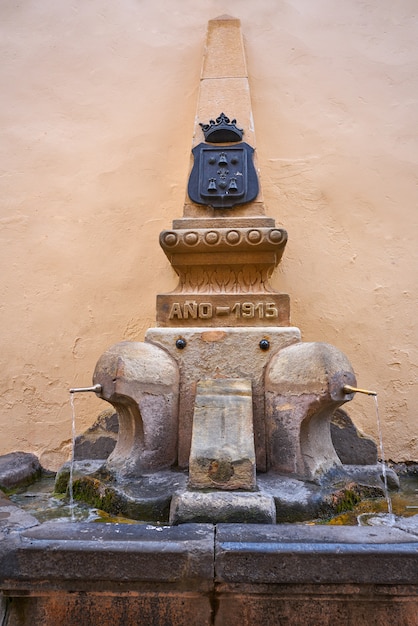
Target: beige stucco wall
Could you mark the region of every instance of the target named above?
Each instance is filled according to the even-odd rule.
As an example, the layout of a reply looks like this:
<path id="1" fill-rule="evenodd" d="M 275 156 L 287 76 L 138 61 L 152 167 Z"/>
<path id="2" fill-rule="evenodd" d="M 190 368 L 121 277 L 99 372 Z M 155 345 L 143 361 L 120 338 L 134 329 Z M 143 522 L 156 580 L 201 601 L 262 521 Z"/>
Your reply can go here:
<path id="1" fill-rule="evenodd" d="M 344 351 L 352 362 L 360 385 L 378 390 L 387 458 L 418 460 L 416 362 L 417 161 L 418 89 L 417 4 L 412 1 L 332 0 L 223 0 L 84 1 L 26 0 L 20 3 L 7 1 L 0 4 L 1 80 L 0 118 L 3 135 L 0 147 L 1 187 L 1 368 L 0 454 L 18 449 L 36 452 L 45 466 L 54 468 L 68 456 L 71 424 L 68 388 L 89 385 L 96 360 L 109 345 L 122 339 L 141 339 L 155 316 L 155 294 L 173 289 L 175 276 L 158 244 L 158 233 L 182 213 L 200 70 L 207 20 L 227 12 L 241 19 L 246 48 L 258 145 L 258 159 L 268 214 L 289 231 L 289 244 L 273 284 L 291 295 L 292 323 L 300 327 L 305 340 L 329 341 Z M 372 399 L 358 395 L 347 408 L 359 427 L 376 438 L 376 419 Z M 77 432 L 83 431 L 106 405 L 87 395 L 77 397 Z"/>

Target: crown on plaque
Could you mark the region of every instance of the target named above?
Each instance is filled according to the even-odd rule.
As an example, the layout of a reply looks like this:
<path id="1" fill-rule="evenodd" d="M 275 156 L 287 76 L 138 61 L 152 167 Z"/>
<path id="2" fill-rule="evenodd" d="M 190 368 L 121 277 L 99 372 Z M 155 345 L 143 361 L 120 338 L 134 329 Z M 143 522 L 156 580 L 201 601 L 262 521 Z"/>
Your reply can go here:
<path id="1" fill-rule="evenodd" d="M 223 113 L 214 120 L 210 120 L 208 124 L 199 123 L 205 136 L 205 140 L 211 143 L 225 143 L 241 141 L 244 131 L 236 127 L 236 119 L 231 120 Z"/>

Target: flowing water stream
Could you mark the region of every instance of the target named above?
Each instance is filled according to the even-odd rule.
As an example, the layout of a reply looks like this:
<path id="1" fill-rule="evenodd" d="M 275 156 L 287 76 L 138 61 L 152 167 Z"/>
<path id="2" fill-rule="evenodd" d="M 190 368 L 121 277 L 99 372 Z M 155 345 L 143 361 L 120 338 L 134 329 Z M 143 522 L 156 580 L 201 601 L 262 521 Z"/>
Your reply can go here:
<path id="1" fill-rule="evenodd" d="M 74 393 L 70 391 L 70 401 L 72 420 L 72 424 L 71 437 L 72 441 L 71 452 L 70 466 L 69 489 L 70 510 L 71 516 L 71 521 L 75 521 L 74 501 L 73 484 L 74 459 L 75 455 L 76 426 L 76 417 L 74 401 Z"/>
<path id="2" fill-rule="evenodd" d="M 374 399 L 376 415 L 379 439 L 380 459 L 381 457 L 382 472 L 386 502 L 387 502 L 388 515 L 393 517 L 393 510 L 391 498 L 389 493 L 387 477 L 384 448 L 383 439 L 379 409 L 377 394 L 372 398 Z"/>

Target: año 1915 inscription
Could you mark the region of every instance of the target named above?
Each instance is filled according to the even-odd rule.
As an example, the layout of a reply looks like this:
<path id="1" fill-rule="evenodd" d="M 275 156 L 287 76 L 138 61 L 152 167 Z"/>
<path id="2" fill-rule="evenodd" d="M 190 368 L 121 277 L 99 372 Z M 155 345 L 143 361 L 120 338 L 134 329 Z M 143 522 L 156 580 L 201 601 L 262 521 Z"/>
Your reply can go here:
<path id="1" fill-rule="evenodd" d="M 159 326 L 168 326 L 172 327 L 191 326 L 284 326 L 289 325 L 289 298 L 287 294 L 245 294 L 193 295 L 175 294 L 161 295 L 157 296 L 157 322 Z"/>

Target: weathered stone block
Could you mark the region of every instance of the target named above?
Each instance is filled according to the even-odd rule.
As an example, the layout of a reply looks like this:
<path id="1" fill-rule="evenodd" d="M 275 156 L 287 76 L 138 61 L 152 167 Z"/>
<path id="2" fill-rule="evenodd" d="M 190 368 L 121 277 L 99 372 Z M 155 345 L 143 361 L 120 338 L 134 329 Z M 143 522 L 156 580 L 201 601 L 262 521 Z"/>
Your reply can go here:
<path id="1" fill-rule="evenodd" d="M 4 626 L 96 626 L 100 625 L 123 626 L 212 626 L 212 607 L 209 595 L 189 590 L 185 591 L 160 589 L 155 586 L 155 590 L 131 591 L 125 593 L 117 592 L 100 595 L 86 592 L 56 593 L 42 596 L 22 598 L 14 598 L 5 609 L 6 619 L 0 623 Z"/>
<path id="2" fill-rule="evenodd" d="M 108 349 L 98 360 L 93 378 L 94 383 L 102 385 L 101 397 L 115 407 L 119 417 L 119 434 L 116 446 L 109 458 L 107 464 L 109 470 L 120 477 L 138 476 L 144 471 L 161 469 L 169 467 L 175 463 L 177 458 L 177 438 L 179 375 L 176 363 L 165 351 L 153 345 L 137 342 L 121 342 Z"/>
<path id="3" fill-rule="evenodd" d="M 114 410 L 110 409 L 101 413 L 96 420 L 93 425 L 80 435 L 76 437 L 74 451 L 74 460 L 101 459 L 106 459 L 113 451 L 117 442 L 119 423 L 117 414 Z"/>
<path id="4" fill-rule="evenodd" d="M 220 584 L 217 588 L 217 610 L 214 626 L 241 626 L 249 624 L 253 626 L 274 626 L 278 625 L 305 626 L 333 626 L 337 625 L 352 626 L 391 626 L 395 625 L 416 626 L 417 622 L 418 602 L 416 587 L 412 585 L 360 585 L 353 584 L 337 585 L 317 585 L 313 583 L 304 585 L 283 584 L 277 585 L 236 585 Z"/>
<path id="5" fill-rule="evenodd" d="M 171 499 L 173 495 L 186 488 L 187 478 L 184 472 L 166 470 L 142 473 L 133 480 L 117 481 L 110 479 L 103 460 L 99 461 L 75 461 L 73 471 L 73 489 L 74 497 L 112 515 L 119 515 L 135 520 L 159 522 L 168 522 Z M 57 474 L 55 485 L 55 490 L 60 493 L 64 493 L 68 488 L 70 469 L 70 464 L 66 463 Z"/>
<path id="6" fill-rule="evenodd" d="M 206 488 L 234 490 L 241 489 L 253 490 L 256 486 L 256 476 L 254 438 L 252 422 L 252 396 L 251 381 L 243 379 L 208 379 L 197 384 L 193 423 L 192 441 L 189 465 L 189 479 L 191 488 Z"/>
<path id="7" fill-rule="evenodd" d="M 353 397 L 343 392 L 344 384 L 355 385 L 355 377 L 351 366 L 346 356 L 333 346 L 320 342 L 313 343 L 300 343 L 286 347 L 273 356 L 266 369 L 265 385 L 266 399 L 266 426 L 268 445 L 268 467 L 276 471 L 309 480 L 320 480 L 324 474 L 341 464 L 333 445 L 330 432 L 330 422 L 335 409 Z"/>
<path id="8" fill-rule="evenodd" d="M 177 362 L 180 373 L 179 424 L 179 466 L 188 467 L 190 452 L 194 406 L 197 381 L 218 378 L 243 378 L 252 380 L 254 440 L 255 444 L 257 470 L 262 471 L 266 470 L 266 439 L 264 401 L 264 374 L 266 366 L 273 355 L 286 346 L 300 341 L 300 330 L 294 327 L 236 328 L 152 328 L 147 331 L 145 341 L 158 345 L 169 353 Z M 182 349 L 177 348 L 176 341 L 180 338 L 184 339 L 186 346 Z M 266 339 L 269 343 L 269 350 L 262 350 L 259 343 Z"/>
<path id="9" fill-rule="evenodd" d="M 235 523 L 240 522 L 252 524 L 274 524 L 276 519 L 276 511 L 273 497 L 264 494 L 239 492 L 218 492 L 206 493 L 189 491 L 172 497 L 170 513 L 170 524 L 180 524 L 191 522 Z"/>
<path id="10" fill-rule="evenodd" d="M 34 454 L 19 451 L 0 456 L 0 488 L 7 489 L 11 489 L 20 485 L 28 484 L 34 481 L 40 474 L 42 470 L 38 458 Z"/>
<path id="11" fill-rule="evenodd" d="M 208 21 L 207 41 L 207 45 L 202 72 L 202 79 L 226 77 L 224 78 L 247 76 L 247 72 L 240 20 L 226 15 Z"/>
<path id="12" fill-rule="evenodd" d="M 332 415 L 331 426 L 331 438 L 336 451 L 342 463 L 349 465 L 375 465 L 378 460 L 377 446 L 374 440 L 359 431 L 349 416 L 345 411 L 339 409 Z"/>
<path id="13" fill-rule="evenodd" d="M 187 581 L 196 588 L 207 589 L 211 587 L 213 578 L 213 552 L 214 530 L 212 524 L 202 525 L 187 524 L 180 526 L 160 526 L 140 524 L 100 524 L 80 523 L 66 524 L 51 522 L 22 532 L 21 541 L 12 546 L 10 555 L 0 553 L 0 580 L 9 579 L 9 589 L 23 583 L 34 590 L 48 589 L 93 590 L 107 590 L 113 593 L 129 581 L 129 589 L 135 583 L 183 584 Z"/>
<path id="14" fill-rule="evenodd" d="M 190 590 L 184 591 L 179 590 L 169 591 L 156 587 L 154 591 L 150 589 L 139 592 L 135 590 L 124 593 L 119 592 L 99 595 L 84 592 L 56 593 L 37 597 L 13 598 L 6 610 L 7 617 L 2 626 L 97 626 L 101 625 L 122 626 L 212 626 L 212 607 L 209 595 Z"/>
<path id="15" fill-rule="evenodd" d="M 226 525 L 217 526 L 216 543 L 216 577 L 219 582 L 257 584 L 309 584 L 313 582 L 317 585 L 328 584 L 416 584 L 418 571 L 418 546 L 417 537 L 397 528 L 385 527 L 315 526 L 294 525 L 258 526 L 240 524 Z"/>
<path id="16" fill-rule="evenodd" d="M 0 541 L 0 589 L 13 600 L 2 603 L 0 615 L 4 626 L 55 626 L 59 624 L 74 626 L 105 624 L 124 626 L 130 624 L 164 626 L 171 624 L 181 626 L 211 626 L 213 612 L 209 593 L 213 590 L 214 562 L 213 558 L 214 530 L 212 525 L 186 525 L 174 527 L 164 527 L 151 525 L 79 524 L 48 523 L 40 526 L 34 533 L 22 534 L 19 540 Z"/>

